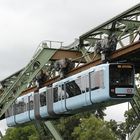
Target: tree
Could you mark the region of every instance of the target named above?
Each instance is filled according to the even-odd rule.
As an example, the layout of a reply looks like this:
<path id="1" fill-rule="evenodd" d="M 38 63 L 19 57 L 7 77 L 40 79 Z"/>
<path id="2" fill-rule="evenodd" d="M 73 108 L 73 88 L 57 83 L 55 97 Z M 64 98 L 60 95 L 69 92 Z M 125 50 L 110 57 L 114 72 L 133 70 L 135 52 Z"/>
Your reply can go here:
<path id="1" fill-rule="evenodd" d="M 63 118 L 63 117 L 59 119 L 54 121 L 54 123 L 58 129 L 58 130 L 64 139 L 69 140 L 75 140 L 75 138 L 73 134 L 72 136 L 73 130 L 74 132 L 75 127 L 79 126 L 81 122 L 80 120 L 84 119 L 88 119 L 89 117 L 95 113 L 96 117 L 101 118 L 103 119 L 104 115 L 103 110 L 106 109 L 102 107 L 102 108 L 96 111 L 94 110 L 86 112 L 83 112 L 72 116 L 66 117 Z M 6 134 L 2 140 L 11 140 L 15 139 L 20 140 L 38 140 L 39 136 L 38 132 L 35 129 L 34 125 L 29 125 L 28 123 L 28 126 L 24 126 L 20 127 L 10 128 L 7 130 Z M 52 139 L 52 137 L 49 132 L 46 134 L 47 140 Z"/>
<path id="2" fill-rule="evenodd" d="M 8 128 L 5 135 L 2 139 L 3 140 L 38 140 L 38 135 L 36 131 L 34 126 L 33 125 L 29 125 L 27 126 L 23 126 L 12 128 Z"/>
<path id="3" fill-rule="evenodd" d="M 124 140 L 126 139 L 126 135 L 129 134 L 131 134 L 137 127 L 140 122 L 140 121 L 135 113 L 133 109 L 129 109 L 131 110 L 125 112 L 124 117 L 125 115 L 125 122 L 123 122 L 119 124 L 116 124 L 118 123 L 114 120 L 110 120 L 110 122 L 107 122 L 108 125 L 116 135 L 118 139 Z"/>
<path id="4" fill-rule="evenodd" d="M 81 119 L 81 120 L 80 124 L 76 127 L 74 128 L 74 132 L 72 134 L 75 139 L 76 140 L 116 140 L 117 138 L 111 129 L 107 126 L 106 122 L 100 119 L 98 119 L 94 116 L 92 115 L 88 118 Z"/>
<path id="5" fill-rule="evenodd" d="M 64 139 L 69 140 L 73 140 L 73 139 L 72 135 L 71 135 L 75 127 L 79 125 L 80 121 L 80 118 L 84 115 L 79 114 L 78 114 L 71 116 L 67 117 L 63 117 L 60 119 L 56 121 L 55 122 L 56 125 L 60 133 Z M 89 115 L 87 113 L 85 116 L 85 112 L 84 114 L 85 117 Z"/>
<path id="6" fill-rule="evenodd" d="M 113 133 L 114 132 L 118 139 L 125 140 L 126 138 L 126 124 L 125 123 L 121 123 L 119 124 L 114 120 L 110 120 L 110 122 L 107 122 L 108 127 L 112 129 Z"/>
<path id="7" fill-rule="evenodd" d="M 105 114 L 106 115 L 103 111 L 105 110 L 105 107 L 101 107 L 100 109 L 98 108 L 99 109 L 95 111 L 95 110 L 84 112 L 71 116 L 59 119 L 60 120 L 55 121 L 55 123 L 60 133 L 64 139 L 69 140 L 75 140 L 75 136 L 74 138 L 72 134 L 75 128 L 76 127 L 81 123 L 80 120 L 84 119 L 88 119 L 91 115 L 95 114 L 96 117 L 100 119 L 100 118 L 103 119 L 104 119 Z"/>
<path id="8" fill-rule="evenodd" d="M 126 111 L 124 117 L 125 115 L 126 120 L 125 118 L 126 126 L 126 130 L 127 134 L 131 134 L 137 127 L 139 123 L 140 125 L 140 121 L 135 113 L 133 109 L 129 109 L 131 110 Z"/>
<path id="9" fill-rule="evenodd" d="M 98 107 L 100 108 L 96 108 L 98 109 L 94 112 L 91 113 L 95 114 L 96 117 L 102 119 L 103 121 L 104 117 L 105 116 L 107 115 L 103 112 L 106 110 L 106 107 L 102 106 Z"/>

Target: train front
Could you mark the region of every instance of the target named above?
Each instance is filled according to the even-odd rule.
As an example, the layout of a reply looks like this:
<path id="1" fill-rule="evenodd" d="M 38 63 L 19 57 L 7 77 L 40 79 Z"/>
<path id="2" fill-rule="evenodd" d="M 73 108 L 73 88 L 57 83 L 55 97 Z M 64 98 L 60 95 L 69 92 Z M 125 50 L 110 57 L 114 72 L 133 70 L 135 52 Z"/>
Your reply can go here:
<path id="1" fill-rule="evenodd" d="M 109 92 L 111 98 L 115 98 L 130 99 L 134 96 L 135 91 L 134 87 L 135 89 L 135 75 L 134 66 L 131 64 L 110 64 L 109 69 L 109 90 L 110 94 Z"/>

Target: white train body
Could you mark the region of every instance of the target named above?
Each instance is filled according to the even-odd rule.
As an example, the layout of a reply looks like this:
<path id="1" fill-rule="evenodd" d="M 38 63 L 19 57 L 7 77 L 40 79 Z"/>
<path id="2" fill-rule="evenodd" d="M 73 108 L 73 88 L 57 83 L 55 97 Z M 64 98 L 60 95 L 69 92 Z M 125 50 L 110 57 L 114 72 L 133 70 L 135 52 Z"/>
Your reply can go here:
<path id="1" fill-rule="evenodd" d="M 52 87 L 44 87 L 40 89 L 37 93 L 32 92 L 18 98 L 15 102 L 7 111 L 6 115 L 7 125 L 12 126 L 19 124 L 25 123 L 37 119 L 49 119 L 58 118 L 64 115 L 75 114 L 75 113 L 87 110 L 96 109 L 102 105 L 107 106 L 120 103 L 129 101 L 133 97 L 134 93 L 134 69 L 133 65 L 129 64 L 102 64 L 89 69 L 74 75 L 61 80 L 55 83 L 53 83 Z"/>

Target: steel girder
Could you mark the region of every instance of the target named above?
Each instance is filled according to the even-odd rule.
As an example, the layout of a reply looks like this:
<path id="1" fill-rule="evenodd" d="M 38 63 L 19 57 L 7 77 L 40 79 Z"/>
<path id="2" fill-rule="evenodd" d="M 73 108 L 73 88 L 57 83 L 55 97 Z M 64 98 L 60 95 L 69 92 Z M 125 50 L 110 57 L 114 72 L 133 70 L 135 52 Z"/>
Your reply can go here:
<path id="1" fill-rule="evenodd" d="M 28 85 L 33 79 L 37 74 L 44 66 L 54 54 L 57 51 L 55 50 L 51 50 L 45 45 L 43 45 L 43 46 L 39 48 L 37 52 L 27 66 L 22 70 L 14 75 L 9 78 L 11 78 L 15 76 L 18 76 L 15 79 L 8 87 L 2 89 L 5 89 L 1 95 L 0 102 L 1 111 L 0 109 L 0 118 L 10 106 L 22 92 L 23 91 L 27 88 Z"/>
<path id="2" fill-rule="evenodd" d="M 87 51 L 91 50 L 88 48 L 94 48 L 96 41 L 104 39 L 105 36 L 110 36 L 108 35 L 114 34 L 117 36 L 118 42 L 118 47 L 116 48 L 120 48 L 129 44 L 130 44 L 139 39 L 140 29 L 140 4 L 137 4 L 137 5 L 124 12 L 117 16 L 102 24 L 80 36 L 79 40 L 79 48 L 84 47 L 88 50 Z M 90 45 L 87 45 L 88 44 Z"/>

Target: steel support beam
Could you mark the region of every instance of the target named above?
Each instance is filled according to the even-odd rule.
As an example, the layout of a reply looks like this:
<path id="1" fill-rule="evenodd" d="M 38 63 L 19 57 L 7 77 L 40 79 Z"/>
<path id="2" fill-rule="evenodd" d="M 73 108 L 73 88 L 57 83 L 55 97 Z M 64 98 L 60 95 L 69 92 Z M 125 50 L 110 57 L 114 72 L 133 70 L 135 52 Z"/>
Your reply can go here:
<path id="1" fill-rule="evenodd" d="M 54 51 L 55 52 L 53 56 L 51 57 L 49 61 L 54 61 L 65 58 L 70 58 L 75 62 L 79 62 L 79 60 L 82 56 L 82 53 L 78 51 L 71 50 L 61 49 L 55 49 L 47 48 L 48 52 L 50 51 Z M 24 68 L 11 75 L 1 81 L 0 80 L 1 85 L 5 88 L 9 88 L 17 79 L 19 75 L 24 69 Z M 84 63 L 87 61 L 83 58 L 80 62 Z M 45 56 L 44 57 L 45 59 Z"/>
<path id="2" fill-rule="evenodd" d="M 44 122 L 46 126 L 49 130 L 56 140 L 63 140 L 63 139 L 58 131 L 51 121 L 46 121 Z"/>
<path id="3" fill-rule="evenodd" d="M 129 138 L 129 140 L 140 140 L 140 123 L 138 126 L 133 132 Z"/>
<path id="4" fill-rule="evenodd" d="M 52 61 L 59 60 L 63 58 L 71 58 L 74 62 L 78 62 L 78 59 L 76 58 L 81 58 L 82 57 L 82 53 L 80 51 L 68 50 L 62 49 L 58 49 L 55 54 L 54 54 L 50 60 Z M 84 59 L 82 59 L 82 62 L 84 63 L 87 61 Z"/>
<path id="5" fill-rule="evenodd" d="M 49 130 L 51 134 L 56 140 L 63 140 L 63 139 L 57 129 L 51 121 L 47 121 L 35 120 L 35 126 L 39 134 L 40 140 L 46 140 L 48 135 Z"/>
<path id="6" fill-rule="evenodd" d="M 116 21 L 119 21 L 123 19 L 124 17 L 126 19 L 128 16 L 129 18 L 131 13 L 132 15 L 131 16 L 135 16 L 136 14 L 138 16 L 140 13 L 139 12 L 135 12 L 137 13 L 134 15 L 135 10 L 136 11 L 140 11 L 140 3 L 138 4 L 135 6 L 134 6 L 131 8 L 122 13 L 115 17 L 102 24 L 91 30 L 80 36 L 80 42 L 89 37 L 93 32 L 97 31 L 102 28 Z"/>
<path id="7" fill-rule="evenodd" d="M 84 47 L 81 47 L 80 49 L 82 53 L 84 58 L 86 61 L 87 62 L 91 62 L 91 59 L 87 51 Z"/>
<path id="8" fill-rule="evenodd" d="M 130 102 L 131 105 L 138 119 L 140 119 L 140 93 L 138 89 L 137 88 L 136 86 L 136 91 L 134 92 L 136 92 L 134 97 L 133 98 Z"/>
<path id="9" fill-rule="evenodd" d="M 37 74 L 50 59 L 54 54 L 57 51 L 55 50 L 48 50 L 48 47 L 46 46 L 42 46 L 37 52 L 34 56 L 33 58 L 25 68 L 21 72 L 14 83 L 4 91 L 5 92 L 1 95 L 0 102 L 0 108 L 1 106 L 0 114 L 0 118 L 3 115 L 10 106 L 16 99 L 27 87 L 27 86 L 33 79 Z"/>
<path id="10" fill-rule="evenodd" d="M 112 62 L 116 62 L 117 61 L 121 58 L 122 58 L 126 56 L 127 59 L 128 55 L 130 58 L 131 54 L 136 54 L 134 53 L 140 52 L 140 41 L 139 41 L 137 42 L 136 42 L 118 50 L 111 54 L 113 55 L 110 56 L 110 60 L 111 58 Z M 70 71 L 67 75 L 68 76 L 70 76 L 85 70 L 91 67 L 98 65 L 102 63 L 100 58 L 96 58 L 96 59 L 90 62 L 80 66 Z M 45 83 L 46 86 L 50 85 L 59 80 L 60 80 L 59 76 L 57 76 L 49 80 Z M 31 88 L 26 90 L 21 94 L 25 94 L 34 90 L 34 88 Z M 91 53 L 90 56 L 90 58 L 93 58 L 94 54 L 95 53 Z"/>

